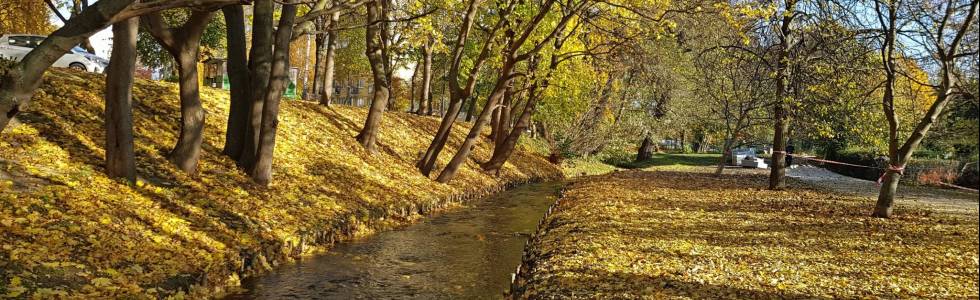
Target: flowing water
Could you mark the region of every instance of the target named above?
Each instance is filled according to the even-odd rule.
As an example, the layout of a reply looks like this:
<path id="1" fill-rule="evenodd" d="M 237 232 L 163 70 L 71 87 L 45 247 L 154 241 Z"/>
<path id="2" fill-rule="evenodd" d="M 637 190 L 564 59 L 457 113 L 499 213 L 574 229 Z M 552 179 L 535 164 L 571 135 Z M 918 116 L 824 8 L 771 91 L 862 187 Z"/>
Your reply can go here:
<path id="1" fill-rule="evenodd" d="M 338 244 L 327 253 L 282 266 L 265 275 L 242 282 L 246 292 L 231 296 L 227 299 L 497 299 L 509 288 L 511 274 L 520 262 L 525 241 L 534 230 L 550 204 L 554 203 L 560 183 L 527 184 L 472 203 L 465 207 L 427 218 L 422 222 L 392 231 L 382 232 L 364 239 Z"/>

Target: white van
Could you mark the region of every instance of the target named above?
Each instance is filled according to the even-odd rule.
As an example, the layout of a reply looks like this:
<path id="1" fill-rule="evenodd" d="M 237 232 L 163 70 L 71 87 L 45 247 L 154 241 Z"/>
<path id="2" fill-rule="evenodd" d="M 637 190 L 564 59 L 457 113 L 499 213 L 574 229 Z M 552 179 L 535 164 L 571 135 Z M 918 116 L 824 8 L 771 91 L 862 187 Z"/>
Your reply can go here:
<path id="1" fill-rule="evenodd" d="M 25 34 L 7 34 L 0 37 L 0 57 L 16 61 L 20 61 L 32 50 L 36 47 L 46 38 L 45 36 Z M 65 54 L 51 65 L 54 67 L 68 68 L 81 71 L 100 73 L 104 70 L 104 66 L 83 55 L 74 52 L 70 52 Z"/>

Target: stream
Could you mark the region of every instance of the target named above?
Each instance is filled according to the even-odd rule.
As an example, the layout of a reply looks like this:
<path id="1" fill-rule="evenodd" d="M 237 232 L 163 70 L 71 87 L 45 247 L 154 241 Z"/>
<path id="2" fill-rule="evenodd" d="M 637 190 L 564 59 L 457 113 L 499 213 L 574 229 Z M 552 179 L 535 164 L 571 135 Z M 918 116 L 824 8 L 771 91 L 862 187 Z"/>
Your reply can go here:
<path id="1" fill-rule="evenodd" d="M 561 182 L 525 184 L 486 198 L 470 202 L 465 207 L 428 217 L 424 221 L 401 228 L 376 234 L 366 238 L 337 244 L 327 253 L 280 266 L 269 273 L 242 281 L 244 291 L 224 299 L 483 299 L 499 299 L 509 287 L 511 274 L 520 262 L 525 242 L 556 197 Z"/>

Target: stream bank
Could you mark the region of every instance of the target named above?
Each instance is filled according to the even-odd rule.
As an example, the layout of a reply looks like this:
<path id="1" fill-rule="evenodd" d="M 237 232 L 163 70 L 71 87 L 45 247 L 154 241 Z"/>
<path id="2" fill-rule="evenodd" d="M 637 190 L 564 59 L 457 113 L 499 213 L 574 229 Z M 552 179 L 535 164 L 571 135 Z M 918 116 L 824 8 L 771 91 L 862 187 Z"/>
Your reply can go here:
<path id="1" fill-rule="evenodd" d="M 266 274 L 243 282 L 244 292 L 231 295 L 225 299 L 387 299 L 396 298 L 451 299 L 500 298 L 510 286 L 512 269 L 520 263 L 523 249 L 528 238 L 537 228 L 541 218 L 556 199 L 561 182 L 550 182 L 523 185 L 494 195 L 466 203 L 465 207 L 437 214 L 418 223 L 364 238 L 337 244 L 329 252 L 283 265 Z"/>
<path id="2" fill-rule="evenodd" d="M 0 220 L 0 294 L 31 298 L 136 299 L 177 297 L 208 298 L 238 286 L 241 279 L 262 272 L 295 257 L 328 249 L 333 243 L 417 221 L 423 215 L 526 182 L 561 178 L 561 171 L 533 147 L 521 144 L 499 174 L 484 173 L 476 163 L 490 158 L 493 143 L 481 143 L 473 149 L 472 157 L 449 184 L 440 184 L 420 174 L 414 164 L 438 128 L 440 118 L 400 112 L 386 112 L 381 125 L 378 153 L 368 153 L 354 139 L 367 113 L 366 109 L 292 101 L 282 103 L 273 181 L 269 187 L 258 187 L 221 151 L 225 135 L 224 118 L 216 117 L 207 120 L 198 171 L 188 175 L 165 158 L 179 134 L 177 87 L 172 83 L 135 80 L 133 106 L 138 183 L 130 184 L 104 176 L 104 76 L 53 69 L 47 73 L 30 109 L 19 115 L 20 124 L 7 128 L 0 140 Z M 205 109 L 212 116 L 228 115 L 228 91 L 204 87 L 200 94 Z M 446 149 L 458 149 L 469 127 L 461 122 L 455 125 Z M 438 165 L 444 165 L 450 158 L 444 156 Z"/>

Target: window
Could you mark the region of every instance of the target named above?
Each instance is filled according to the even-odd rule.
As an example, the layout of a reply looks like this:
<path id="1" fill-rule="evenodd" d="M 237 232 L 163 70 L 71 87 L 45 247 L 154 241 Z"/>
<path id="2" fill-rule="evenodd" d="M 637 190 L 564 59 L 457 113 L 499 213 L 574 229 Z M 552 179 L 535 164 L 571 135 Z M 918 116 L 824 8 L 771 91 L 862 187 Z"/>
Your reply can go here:
<path id="1" fill-rule="evenodd" d="M 35 37 L 29 36 L 10 36 L 8 42 L 9 45 L 15 46 L 31 48 L 35 48 L 36 46 L 40 44 L 40 40 L 32 39 Z M 43 38 L 40 39 L 43 40 Z"/>
<path id="2" fill-rule="evenodd" d="M 46 38 L 41 36 L 29 36 L 28 38 L 34 46 L 35 47 L 41 44 Z"/>

